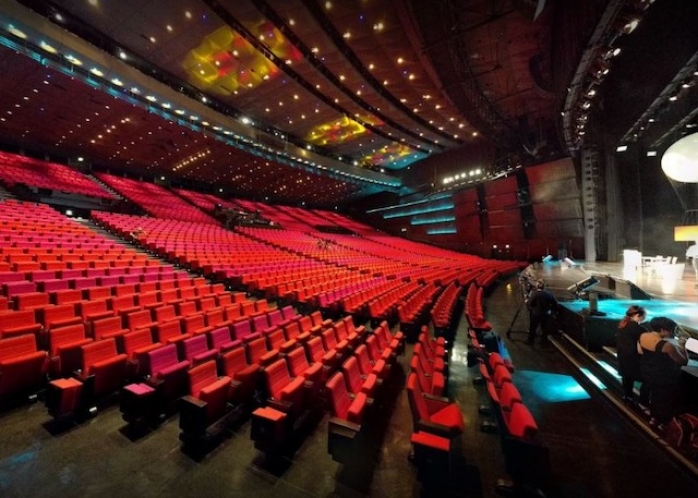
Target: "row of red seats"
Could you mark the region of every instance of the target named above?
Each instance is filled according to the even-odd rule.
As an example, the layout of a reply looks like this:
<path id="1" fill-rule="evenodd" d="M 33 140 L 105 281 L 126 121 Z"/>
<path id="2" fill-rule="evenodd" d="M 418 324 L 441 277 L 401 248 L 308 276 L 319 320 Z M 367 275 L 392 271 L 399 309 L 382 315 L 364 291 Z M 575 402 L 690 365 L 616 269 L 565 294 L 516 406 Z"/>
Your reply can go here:
<path id="1" fill-rule="evenodd" d="M 521 394 L 515 386 L 512 377 L 512 368 L 499 353 L 493 352 L 484 356 L 480 362 L 480 370 L 485 382 L 491 405 L 489 412 L 494 416 L 495 425 L 488 421 L 483 424 L 483 430 L 498 427 L 505 459 L 506 470 L 511 478 L 511 482 L 500 485 L 500 491 L 507 490 L 517 492 L 522 489 L 533 490 L 547 487 L 550 476 L 550 469 L 548 449 L 537 441 L 538 427 L 534 418 L 522 400 Z"/>
<path id="2" fill-rule="evenodd" d="M 441 287 L 428 283 L 407 299 L 399 303 L 397 307 L 397 315 L 400 325 L 401 330 L 405 331 L 410 342 L 414 342 L 417 334 L 421 327 L 427 320 L 434 301 L 437 295 L 442 291 Z"/>
<path id="3" fill-rule="evenodd" d="M 479 286 L 475 283 L 471 283 L 467 292 L 465 307 L 465 315 L 468 321 L 470 328 L 478 330 L 491 330 L 491 324 L 485 319 L 483 298 L 484 292 L 484 288 Z"/>
<path id="4" fill-rule="evenodd" d="M 395 323 L 397 320 L 397 307 L 400 302 L 409 297 L 420 289 L 421 285 L 414 282 L 407 282 L 386 292 L 367 302 L 368 315 L 374 324 L 385 319 L 390 323 Z"/>
<path id="5" fill-rule="evenodd" d="M 95 176 L 117 192 L 138 205 L 154 217 L 193 221 L 203 223 L 218 224 L 217 220 L 204 213 L 167 189 L 158 185 L 97 172 Z"/>
<path id="6" fill-rule="evenodd" d="M 458 405 L 444 396 L 446 388 L 447 353 L 443 338 L 433 339 L 428 336 L 428 327 L 424 326 L 414 347 L 413 354 L 410 364 L 411 371 L 407 381 L 407 394 L 413 422 L 413 428 L 411 437 L 412 449 L 411 457 L 418 469 L 418 477 L 427 487 L 440 482 L 447 482 L 450 477 L 451 461 L 452 454 L 461 447 L 460 439 L 465 429 L 463 416 Z"/>
<path id="7" fill-rule="evenodd" d="M 50 384 L 54 393 L 48 410 L 56 417 L 72 416 L 78 411 L 91 410 L 97 397 L 121 388 L 128 379 L 141 378 L 152 368 L 150 355 L 163 347 L 171 346 L 175 347 L 179 361 L 195 365 L 217 357 L 224 349 L 241 343 L 232 339 L 230 322 L 216 323 L 210 321 L 210 314 L 190 307 L 188 312 L 184 310 L 184 305 L 193 303 L 189 301 L 181 304 L 177 314 L 171 305 L 145 310 L 132 311 L 124 315 L 115 326 L 128 327 L 90 339 L 83 333 L 82 338 L 76 329 L 73 342 L 53 343 L 50 353 L 55 355 L 55 369 L 58 374 L 65 375 L 75 370 L 72 379 L 59 379 Z M 102 353 L 99 362 L 108 364 L 111 368 L 101 371 L 91 364 L 85 362 L 85 354 L 95 348 Z M 66 332 L 75 325 L 51 330 L 51 337 L 56 340 Z M 94 321 L 95 328 L 106 320 L 113 320 L 119 317 L 110 317 Z M 84 358 L 75 365 L 71 364 L 76 352 Z M 70 392 L 79 387 L 82 392 L 79 398 Z M 258 312 L 263 313 L 261 304 Z"/>
<path id="8" fill-rule="evenodd" d="M 232 381 L 228 402 L 235 404 L 248 404 L 252 402 L 252 395 L 256 389 L 261 369 L 283 355 L 291 354 L 295 357 L 300 353 L 291 353 L 300 343 L 308 338 L 313 329 L 322 327 L 322 319 L 319 315 L 307 316 L 296 315 L 292 307 L 288 306 L 281 309 L 269 310 L 267 314 L 258 315 L 250 319 L 240 320 L 227 327 L 223 327 L 206 332 L 208 339 L 208 350 L 202 340 L 195 356 L 179 356 L 195 364 L 218 357 L 218 375 L 229 377 Z M 166 393 L 180 392 L 170 387 L 153 382 L 153 376 L 164 379 L 168 373 L 150 372 L 143 386 L 129 388 L 125 393 L 126 404 L 121 406 L 127 421 L 136 421 L 146 418 L 152 418 L 153 413 L 150 398 L 162 399 L 162 389 Z M 186 434 L 183 439 L 195 439 L 201 436 L 206 426 L 202 421 L 218 419 L 212 414 L 193 420 L 188 415 L 193 411 L 201 414 L 197 408 L 198 403 L 190 399 L 186 414 L 182 413 L 181 426 Z M 196 334 L 180 343 L 184 346 L 198 336 Z M 320 351 L 324 354 L 324 347 L 320 343 Z M 226 408 L 227 404 L 217 406 L 221 409 Z M 190 395 L 196 396 L 195 389 Z M 162 368 L 169 368 L 167 364 Z"/>
<path id="9" fill-rule="evenodd" d="M 328 451 L 334 460 L 346 465 L 356 465 L 358 455 L 366 455 L 368 448 L 375 445 L 377 419 L 381 414 L 384 400 L 389 393 L 391 378 L 397 364 L 397 355 L 401 354 L 404 346 L 404 335 L 400 332 L 391 335 L 388 324 L 384 322 L 375 328 L 364 344 L 359 345 L 346 359 L 339 370 L 330 377 L 326 384 L 326 396 L 331 416 L 328 427 Z"/>
<path id="10" fill-rule="evenodd" d="M 100 198 L 111 199 L 112 195 L 85 175 L 64 165 L 43 161 L 36 159 L 12 154 L 5 152 L 0 152 L 0 179 L 11 186 L 18 183 L 35 187 L 67 192 Z"/>
<path id="11" fill-rule="evenodd" d="M 375 281 L 376 285 L 370 286 L 341 299 L 340 304 L 342 311 L 349 314 L 368 316 L 367 303 L 382 294 L 402 285 L 402 281 L 392 280 L 382 280 Z"/>
<path id="12" fill-rule="evenodd" d="M 135 266 L 132 272 L 120 271 L 107 275 L 105 269 L 77 269 L 61 270 L 55 278 L 51 278 L 51 272 L 55 270 L 41 270 L 33 273 L 42 275 L 39 279 L 31 280 L 20 279 L 21 274 L 8 274 L 0 273 L 5 281 L 0 287 L 2 295 L 20 301 L 27 298 L 27 294 L 35 295 L 39 293 L 49 294 L 56 291 L 68 289 L 75 289 L 79 290 L 101 286 L 109 287 L 127 284 L 138 284 L 168 280 L 186 280 L 190 275 L 166 270 L 161 272 L 157 266 L 151 266 L 152 271 L 142 271 L 149 267 Z M 20 302 L 15 309 L 24 309 Z M 125 270 L 124 266 L 118 269 Z"/>
<path id="13" fill-rule="evenodd" d="M 454 282 L 446 287 L 435 303 L 431 311 L 431 316 L 434 327 L 441 330 L 450 330 L 454 323 L 456 317 L 454 313 L 463 287 L 457 286 Z"/>
<path id="14" fill-rule="evenodd" d="M 253 390 L 255 381 L 249 377 L 264 379 L 263 408 L 253 420 L 253 440 L 259 431 L 257 425 L 269 421 L 259 414 L 275 410 L 274 420 L 284 419 L 291 426 L 300 422 L 307 409 L 318 405 L 311 402 L 313 398 L 303 394 L 308 382 L 313 386 L 313 393 L 322 386 L 328 370 L 336 367 L 343 345 L 358 338 L 363 329 L 356 329 L 350 316 L 333 324 L 323 319 L 318 312 L 292 321 L 282 327 L 270 327 L 260 332 L 252 333 L 241 341 L 246 353 L 244 362 L 240 350 L 234 348 L 223 356 L 227 367 L 222 373 L 232 380 L 244 381 L 248 386 L 242 390 L 248 394 Z M 228 410 L 231 399 L 224 405 L 203 405 L 193 392 L 183 405 L 180 421 L 183 440 L 189 442 L 199 439 L 213 422 L 220 420 Z M 251 399 L 238 396 L 236 401 L 249 403 Z M 202 411 L 210 409 L 216 412 L 202 417 Z M 235 364 L 228 362 L 234 354 L 238 357 Z"/>
<path id="15" fill-rule="evenodd" d="M 360 274 L 358 278 L 354 279 L 335 289 L 318 293 L 313 304 L 331 314 L 339 313 L 341 300 L 346 297 L 365 289 L 375 287 L 386 280 L 382 277 L 376 277 Z"/>

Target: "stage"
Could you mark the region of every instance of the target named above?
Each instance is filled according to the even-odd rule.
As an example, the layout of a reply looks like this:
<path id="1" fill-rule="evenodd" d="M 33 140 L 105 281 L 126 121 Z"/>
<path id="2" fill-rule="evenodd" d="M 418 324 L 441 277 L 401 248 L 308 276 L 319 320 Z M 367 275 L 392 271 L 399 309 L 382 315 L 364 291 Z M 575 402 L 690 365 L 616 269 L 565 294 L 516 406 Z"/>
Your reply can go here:
<path id="1" fill-rule="evenodd" d="M 554 293 L 563 308 L 559 314 L 561 328 L 567 331 L 590 351 L 598 350 L 604 346 L 614 346 L 617 325 L 630 305 L 637 304 L 647 309 L 647 321 L 656 316 L 665 316 L 674 320 L 694 336 L 698 338 L 698 289 L 692 268 L 685 269 L 683 264 L 660 267 L 627 268 L 620 263 L 587 263 L 578 260 L 573 266 L 557 260 L 528 266 L 527 272 L 536 278 L 544 279 L 549 290 Z M 590 304 L 587 297 L 579 298 L 569 288 L 593 276 L 600 282 L 589 288 L 589 292 L 595 292 L 599 297 L 596 315 L 589 312 Z"/>

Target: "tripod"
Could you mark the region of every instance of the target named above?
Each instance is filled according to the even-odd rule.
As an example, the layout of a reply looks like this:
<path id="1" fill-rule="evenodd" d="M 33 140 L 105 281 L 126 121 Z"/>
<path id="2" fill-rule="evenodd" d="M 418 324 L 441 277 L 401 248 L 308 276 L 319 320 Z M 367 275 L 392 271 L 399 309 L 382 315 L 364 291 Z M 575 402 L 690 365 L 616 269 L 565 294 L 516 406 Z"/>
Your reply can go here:
<path id="1" fill-rule="evenodd" d="M 519 294 L 520 300 L 519 305 L 508 328 L 506 332 L 506 337 L 510 338 L 513 331 L 513 328 L 518 318 L 521 311 L 526 304 L 529 292 L 531 291 L 532 285 L 530 281 L 528 276 L 523 272 L 519 279 L 520 290 Z M 524 331 L 527 333 L 529 331 Z"/>
<path id="2" fill-rule="evenodd" d="M 521 311 L 525 305 L 525 301 L 522 301 L 519 305 L 509 326 L 506 332 L 506 337 L 511 339 L 511 335 L 513 331 L 513 327 L 516 322 Z M 524 332 L 528 333 L 528 330 Z"/>

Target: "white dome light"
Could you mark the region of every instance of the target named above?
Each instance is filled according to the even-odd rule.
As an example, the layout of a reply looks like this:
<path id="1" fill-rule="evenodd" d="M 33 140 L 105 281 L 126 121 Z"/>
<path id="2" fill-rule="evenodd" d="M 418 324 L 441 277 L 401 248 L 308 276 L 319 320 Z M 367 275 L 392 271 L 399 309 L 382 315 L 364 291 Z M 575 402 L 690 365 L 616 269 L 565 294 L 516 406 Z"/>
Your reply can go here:
<path id="1" fill-rule="evenodd" d="M 698 133 L 694 133 L 679 140 L 669 147 L 662 156 L 661 163 L 662 169 L 668 178 L 673 180 L 685 183 L 698 183 Z"/>

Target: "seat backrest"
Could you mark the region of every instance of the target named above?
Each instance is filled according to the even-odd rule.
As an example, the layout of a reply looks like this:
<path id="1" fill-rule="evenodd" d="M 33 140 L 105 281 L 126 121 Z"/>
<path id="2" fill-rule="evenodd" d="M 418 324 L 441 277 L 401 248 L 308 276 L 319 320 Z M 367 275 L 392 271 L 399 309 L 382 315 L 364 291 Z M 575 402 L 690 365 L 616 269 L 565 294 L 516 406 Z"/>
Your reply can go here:
<path id="1" fill-rule="evenodd" d="M 242 303 L 241 304 L 241 314 L 244 316 L 249 316 L 254 314 L 256 310 L 255 307 L 255 303 L 252 301 L 246 301 Z"/>
<path id="2" fill-rule="evenodd" d="M 310 317 L 312 321 L 313 326 L 317 326 L 322 325 L 324 320 L 323 319 L 321 314 L 320 311 L 315 311 L 311 313 Z"/>
<path id="3" fill-rule="evenodd" d="M 217 306 L 215 298 L 211 296 L 212 297 L 206 297 L 201 299 L 200 302 L 200 306 L 202 311 L 206 311 L 210 309 L 216 308 Z"/>
<path id="4" fill-rule="evenodd" d="M 130 356 L 137 350 L 147 346 L 153 344 L 151 332 L 147 329 L 141 329 L 124 334 L 122 337 L 122 341 L 124 352 Z"/>
<path id="5" fill-rule="evenodd" d="M 332 415 L 341 419 L 346 420 L 351 401 L 345 382 L 344 375 L 341 371 L 334 374 L 327 383 L 326 387 L 329 394 L 330 410 Z"/>
<path id="6" fill-rule="evenodd" d="M 156 321 L 161 323 L 166 321 L 177 320 L 178 316 L 175 311 L 175 307 L 172 305 L 164 305 L 154 309 L 155 319 Z"/>
<path id="7" fill-rule="evenodd" d="M 370 357 L 373 361 L 377 361 L 380 357 L 380 349 L 377 343 L 377 341 L 374 335 L 371 335 L 366 339 L 365 343 Z"/>
<path id="8" fill-rule="evenodd" d="M 359 345 L 354 352 L 355 357 L 357 358 L 358 364 L 360 370 L 362 375 L 369 375 L 372 371 L 371 359 L 370 359 L 367 348 L 364 344 Z"/>
<path id="9" fill-rule="evenodd" d="M 284 320 L 288 320 L 293 318 L 295 316 L 295 312 L 292 306 L 288 305 L 289 306 L 286 306 L 281 309 L 283 316 Z"/>
<path id="10" fill-rule="evenodd" d="M 252 340 L 247 343 L 248 358 L 250 363 L 259 363 L 262 357 L 267 351 L 266 345 L 266 341 L 264 337 L 259 337 Z"/>
<path id="11" fill-rule="evenodd" d="M 36 337 L 32 334 L 26 334 L 0 340 L 0 361 L 13 358 L 37 351 L 36 342 Z"/>
<path id="12" fill-rule="evenodd" d="M 520 394 L 518 390 L 512 382 L 505 382 L 502 386 L 498 395 L 500 402 L 501 407 L 506 410 L 510 410 L 514 403 L 521 403 L 522 399 Z"/>
<path id="13" fill-rule="evenodd" d="M 20 311 L 6 311 L 1 314 L 0 321 L 0 331 L 33 324 L 35 323 L 35 314 L 33 310 L 22 310 Z"/>
<path id="14" fill-rule="evenodd" d="M 289 352 L 286 357 L 288 364 L 289 371 L 291 376 L 295 378 L 301 376 L 310 366 L 307 359 L 305 351 L 303 348 L 298 347 Z"/>
<path id="15" fill-rule="evenodd" d="M 156 376 L 158 372 L 166 368 L 179 362 L 177 352 L 177 347 L 173 344 L 169 344 L 153 350 L 147 353 L 148 363 L 147 373 L 151 376 Z"/>
<path id="16" fill-rule="evenodd" d="M 252 333 L 249 319 L 244 319 L 233 323 L 231 331 L 232 333 L 233 339 L 242 340 L 246 337 Z"/>
<path id="17" fill-rule="evenodd" d="M 511 410 L 508 426 L 510 434 L 528 441 L 533 440 L 538 432 L 538 427 L 530 411 L 521 403 L 513 403 Z"/>
<path id="18" fill-rule="evenodd" d="M 417 355 L 413 355 L 410 364 L 411 371 L 417 375 L 417 380 L 419 384 L 420 389 L 424 392 L 432 392 L 431 389 L 429 379 L 426 377 L 425 372 L 421 364 Z"/>
<path id="19" fill-rule="evenodd" d="M 260 299 L 255 302 L 255 311 L 258 312 L 265 312 L 269 309 L 267 300 L 265 299 Z"/>
<path id="20" fill-rule="evenodd" d="M 252 317 L 252 322 L 253 328 L 255 332 L 261 332 L 269 326 L 268 319 L 266 314 L 260 315 Z"/>
<path id="21" fill-rule="evenodd" d="M 490 367 L 491 371 L 494 371 L 497 366 L 500 365 L 504 365 L 504 362 L 502 357 L 499 353 L 495 352 L 493 352 L 489 354 L 489 356 L 488 360 Z"/>
<path id="22" fill-rule="evenodd" d="M 59 352 L 59 346 L 86 339 L 85 332 L 85 325 L 81 323 L 52 329 L 49 332 L 49 352 L 51 356 L 57 356 Z"/>
<path id="23" fill-rule="evenodd" d="M 139 311 L 132 312 L 127 315 L 127 320 L 128 326 L 130 330 L 135 330 L 141 327 L 145 326 L 149 326 L 152 322 L 151 310 L 141 310 Z"/>
<path id="24" fill-rule="evenodd" d="M 208 333 L 209 343 L 211 349 L 220 349 L 221 346 L 231 341 L 230 331 L 229 327 L 225 326 L 223 327 L 219 327 L 213 330 Z"/>
<path id="25" fill-rule="evenodd" d="M 264 368 L 264 373 L 268 392 L 270 397 L 277 399 L 279 399 L 279 392 L 291 382 L 291 380 L 286 363 L 285 359 L 279 359 L 270 365 Z"/>
<path id="26" fill-rule="evenodd" d="M 155 335 L 158 341 L 163 343 L 170 339 L 170 338 L 179 336 L 182 332 L 180 322 L 175 320 L 176 321 L 170 321 L 158 324 L 155 328 Z"/>
<path id="27" fill-rule="evenodd" d="M 286 336 L 289 340 L 294 339 L 301 333 L 301 330 L 298 322 L 294 321 L 284 326 L 284 331 L 285 329 Z"/>
<path id="28" fill-rule="evenodd" d="M 53 292 L 52 296 L 56 304 L 68 304 L 79 303 L 82 299 L 82 294 L 81 290 L 73 289 L 63 289 L 61 290 L 57 290 Z"/>
<path id="29" fill-rule="evenodd" d="M 325 351 L 323 347 L 321 337 L 315 337 L 307 342 L 307 350 L 309 358 L 315 363 L 320 362 L 326 351 Z"/>
<path id="30" fill-rule="evenodd" d="M 268 312 L 267 315 L 269 326 L 275 326 L 277 325 L 284 320 L 283 316 L 280 310 L 276 309 Z"/>
<path id="31" fill-rule="evenodd" d="M 56 321 L 63 320 L 75 317 L 75 307 L 71 304 L 63 304 L 61 305 L 57 305 L 45 307 L 43 310 L 43 323 L 45 327 L 50 327 L 51 323 Z"/>
<path id="32" fill-rule="evenodd" d="M 231 305 L 233 302 L 231 294 L 227 292 L 221 294 L 219 294 L 215 297 L 218 306 L 222 307 L 226 307 Z"/>
<path id="33" fill-rule="evenodd" d="M 310 317 L 308 316 L 302 316 L 299 323 L 302 332 L 309 332 L 311 331 L 313 327 L 313 323 Z"/>
<path id="34" fill-rule="evenodd" d="M 207 339 L 205 335 L 201 334 L 192 337 L 183 341 L 182 345 L 184 354 L 184 359 L 191 361 L 193 360 L 194 356 L 204 353 L 209 350 Z"/>
<path id="35" fill-rule="evenodd" d="M 114 338 L 109 338 L 87 344 L 81 347 L 81 364 L 83 372 L 89 374 L 92 365 L 111 358 L 115 357 L 117 354 L 116 344 Z"/>
<path id="36" fill-rule="evenodd" d="M 250 366 L 247 360 L 245 349 L 241 346 L 239 346 L 223 354 L 221 358 L 221 365 L 223 373 L 228 376 L 235 378 L 236 373 Z"/>
<path id="37" fill-rule="evenodd" d="M 511 375 L 507 369 L 504 365 L 498 365 L 494 370 L 493 380 L 497 388 L 501 388 L 505 382 L 512 382 Z"/>
<path id="38" fill-rule="evenodd" d="M 184 332 L 189 334 L 193 333 L 198 330 L 205 327 L 204 316 L 200 314 L 196 314 L 185 317 L 184 322 Z"/>
<path id="39" fill-rule="evenodd" d="M 196 398 L 200 398 L 200 394 L 202 389 L 218 380 L 215 361 L 208 361 L 189 370 L 189 378 L 190 394 Z"/>
<path id="40" fill-rule="evenodd" d="M 337 345 L 337 339 L 335 335 L 334 330 L 330 328 L 325 330 L 321 334 L 324 346 L 327 351 L 334 350 Z"/>
<path id="41" fill-rule="evenodd" d="M 337 322 L 333 325 L 335 332 L 336 337 L 338 341 L 340 341 L 345 340 L 348 336 L 349 335 L 347 330 L 345 322 L 343 320 L 338 322 Z"/>
<path id="42" fill-rule="evenodd" d="M 278 328 L 274 328 L 274 329 L 267 333 L 266 335 L 268 343 L 268 346 L 270 350 L 274 349 L 278 349 L 285 341 L 286 343 L 286 338 L 284 334 L 282 329 Z"/>
<path id="43" fill-rule="evenodd" d="M 112 316 L 92 321 L 92 334 L 96 340 L 100 340 L 106 335 L 118 332 L 122 330 L 122 321 L 120 316 Z"/>
<path id="44" fill-rule="evenodd" d="M 363 382 L 356 358 L 353 356 L 344 362 L 341 368 L 344 373 L 348 389 L 351 393 L 356 394 L 361 391 L 361 389 Z"/>
<path id="45" fill-rule="evenodd" d="M 177 303 L 176 307 L 179 316 L 186 316 L 195 314 L 198 312 L 196 302 L 194 301 L 185 301 L 180 303 Z"/>
<path id="46" fill-rule="evenodd" d="M 423 397 L 423 393 L 419 384 L 416 373 L 410 373 L 407 383 L 408 399 L 413 418 L 413 422 L 415 425 L 420 421 L 429 421 L 430 419 L 428 408 Z"/>

